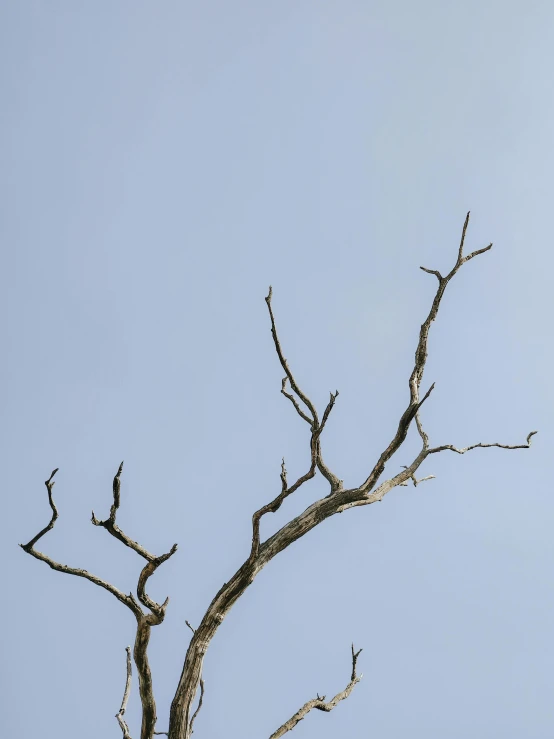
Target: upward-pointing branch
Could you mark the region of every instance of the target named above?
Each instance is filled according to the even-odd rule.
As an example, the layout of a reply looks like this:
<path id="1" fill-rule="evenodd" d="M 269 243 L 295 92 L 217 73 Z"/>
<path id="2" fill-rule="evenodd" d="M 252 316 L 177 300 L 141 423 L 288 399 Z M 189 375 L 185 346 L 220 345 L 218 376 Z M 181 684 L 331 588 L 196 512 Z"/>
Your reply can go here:
<path id="1" fill-rule="evenodd" d="M 370 492 L 382 473 L 387 462 L 399 448 L 406 438 L 411 423 L 433 388 L 433 384 L 422 400 L 419 400 L 420 387 L 428 355 L 428 338 L 431 325 L 438 313 L 439 307 L 447 286 L 450 281 L 464 264 L 476 256 L 492 249 L 492 243 L 487 246 L 464 257 L 463 251 L 470 214 L 468 211 L 463 227 L 456 263 L 448 274 L 444 278 L 439 271 L 420 267 L 423 271 L 435 275 L 438 280 L 438 287 L 428 315 L 421 326 L 418 343 L 416 349 L 414 366 L 409 381 L 410 398 L 409 403 L 400 420 L 397 431 L 391 442 L 382 454 L 361 488 L 366 493 Z"/>

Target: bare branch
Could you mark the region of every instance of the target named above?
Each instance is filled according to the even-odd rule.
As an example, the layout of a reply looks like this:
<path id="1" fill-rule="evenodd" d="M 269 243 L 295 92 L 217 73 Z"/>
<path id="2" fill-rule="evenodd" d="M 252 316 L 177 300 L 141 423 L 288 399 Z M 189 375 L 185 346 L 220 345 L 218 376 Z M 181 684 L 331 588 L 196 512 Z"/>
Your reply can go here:
<path id="1" fill-rule="evenodd" d="M 339 394 L 337 389 L 334 394 L 331 391 L 329 401 L 325 409 L 320 427 L 312 433 L 312 446 L 315 445 L 315 459 L 318 470 L 329 483 L 333 494 L 343 488 L 343 482 L 327 466 L 324 461 L 322 455 L 320 437 L 325 426 Z"/>
<path id="2" fill-rule="evenodd" d="M 411 472 L 410 478 L 415 488 L 416 487 L 423 482 L 431 479 L 435 479 L 435 475 L 430 475 L 416 480 L 415 474 Z M 406 481 L 404 482 L 398 484 L 402 486 L 407 486 L 409 482 Z M 407 466 L 403 466 L 404 470 L 409 468 Z"/>
<path id="3" fill-rule="evenodd" d="M 335 695 L 333 699 L 326 703 L 325 696 L 319 696 L 305 703 L 293 716 L 271 735 L 270 739 L 278 739 L 291 730 L 313 709 L 329 712 L 335 708 L 338 703 L 348 697 L 357 683 L 362 679 L 363 675 L 356 676 L 356 664 L 358 657 L 362 650 L 354 651 L 354 645 L 352 645 L 352 669 L 350 681 L 344 690 Z"/>
<path id="4" fill-rule="evenodd" d="M 463 250 L 465 239 L 467 229 L 469 221 L 470 216 L 470 212 L 468 210 L 463 227 L 458 254 L 457 264 L 461 264 L 463 256 Z"/>
<path id="5" fill-rule="evenodd" d="M 204 694 L 204 681 L 202 677 L 200 679 L 200 696 L 198 705 L 191 719 L 190 724 L 190 734 L 193 735 L 193 726 L 194 722 L 202 707 L 203 700 Z"/>
<path id="6" fill-rule="evenodd" d="M 416 412 L 415 419 L 418 432 L 422 440 L 424 449 L 427 449 L 429 445 L 429 441 L 428 436 L 424 429 L 422 424 L 421 419 L 419 412 Z"/>
<path id="7" fill-rule="evenodd" d="M 304 483 L 315 476 L 317 468 L 330 484 L 332 492 L 342 489 L 342 482 L 327 466 L 323 460 L 321 451 L 320 436 L 326 424 L 339 393 L 330 393 L 330 399 L 325 409 L 321 423 L 316 410 L 309 398 L 301 391 L 284 357 L 277 331 L 273 310 L 271 305 L 272 291 L 271 285 L 266 299 L 271 321 L 271 331 L 278 356 L 282 367 L 286 373 L 282 381 L 281 393 L 290 400 L 300 417 L 310 425 L 311 433 L 310 445 L 311 457 L 310 469 L 303 475 L 289 488 L 287 482 L 286 471 L 283 459 L 281 473 L 281 492 L 270 502 L 255 512 L 252 517 L 252 544 L 248 562 L 252 563 L 258 555 L 260 544 L 260 520 L 267 513 L 277 511 L 287 497 L 293 493 Z M 303 411 L 295 397 L 286 391 L 288 381 L 291 387 L 310 412 L 311 418 Z"/>
<path id="8" fill-rule="evenodd" d="M 20 544 L 21 548 L 26 552 L 37 559 L 46 563 L 54 570 L 86 579 L 109 592 L 132 611 L 135 616 L 139 616 L 141 611 L 139 606 L 132 594 L 127 595 L 111 584 L 86 570 L 71 567 L 57 562 L 47 555 L 33 548 L 35 543 L 45 534 L 53 528 L 58 517 L 58 512 L 53 498 L 52 491 L 54 484 L 53 478 L 59 468 L 55 468 L 50 477 L 45 483 L 47 489 L 49 504 L 52 510 L 52 517 L 48 525 L 26 544 Z"/>
<path id="9" fill-rule="evenodd" d="M 533 431 L 528 434 L 525 444 L 515 445 L 509 445 L 498 443 L 477 443 L 464 448 L 458 448 L 452 445 L 443 445 L 429 449 L 429 454 L 432 454 L 446 450 L 449 450 L 459 454 L 464 454 L 469 451 L 478 448 L 487 448 L 496 447 L 509 450 L 522 449 L 530 449 L 532 436 L 538 433 L 537 431 Z"/>
<path id="10" fill-rule="evenodd" d="M 24 550 L 36 558 L 42 560 L 55 570 L 82 577 L 109 591 L 121 602 L 131 609 L 137 620 L 137 628 L 133 653 L 139 679 L 139 687 L 142 709 L 141 739 L 150 739 L 156 723 L 156 707 L 154 698 L 151 673 L 148 660 L 147 651 L 152 626 L 162 623 L 169 600 L 160 605 L 151 599 L 145 591 L 147 581 L 159 566 L 173 555 L 177 549 L 176 543 L 168 553 L 156 557 L 139 544 L 128 537 L 116 524 L 116 515 L 120 505 L 120 491 L 123 463 L 121 463 L 113 480 L 113 503 L 110 510 L 110 517 L 105 521 L 100 521 L 92 514 L 92 524 L 104 527 L 109 533 L 143 557 L 147 562 L 140 574 L 137 587 L 137 594 L 140 602 L 152 612 L 145 615 L 132 594 L 127 595 L 106 581 L 84 570 L 69 567 L 59 563 L 33 548 L 35 543 L 46 533 L 52 529 L 58 517 L 58 512 L 52 496 L 53 478 L 58 469 L 54 470 L 46 484 L 52 515 L 50 523 L 26 545 L 21 545 Z"/>
<path id="11" fill-rule="evenodd" d="M 302 484 L 315 475 L 315 463 L 312 459 L 312 464 L 308 472 L 297 480 L 296 483 L 289 488 L 287 482 L 287 472 L 284 458 L 282 459 L 280 476 L 281 482 L 281 492 L 272 501 L 261 508 L 253 514 L 252 521 L 253 528 L 252 539 L 252 544 L 250 556 L 250 560 L 254 560 L 258 555 L 260 544 L 260 520 L 266 513 L 275 512 L 279 509 L 285 499 L 299 488 Z"/>
<path id="12" fill-rule="evenodd" d="M 443 278 L 440 272 L 436 270 L 433 270 L 420 266 L 420 269 L 429 274 L 435 275 L 439 281 L 440 282 Z"/>
<path id="13" fill-rule="evenodd" d="M 321 424 L 318 430 L 318 436 L 320 436 L 323 430 L 331 412 L 334 406 L 336 399 L 339 395 L 339 391 L 337 389 L 334 394 L 331 391 L 330 395 L 330 399 L 325 409 Z"/>
<path id="14" fill-rule="evenodd" d="M 490 249 L 491 245 L 463 257 L 463 249 L 468 221 L 466 217 L 456 264 L 444 278 L 437 270 L 421 269 L 436 276 L 439 284 L 429 314 L 421 327 L 410 384 L 410 401 L 400 419 L 397 432 L 364 484 L 345 491 L 341 481 L 324 465 L 321 454 L 320 438 L 338 394 L 331 395 L 320 424 L 315 407 L 298 386 L 282 353 L 271 305 L 271 288 L 266 300 L 271 320 L 271 328 L 277 354 L 286 375 L 281 389 L 302 419 L 310 425 L 310 468 L 289 487 L 284 461 L 281 468 L 281 491 L 273 500 L 253 515 L 252 549 L 249 557 L 229 580 L 224 583 L 210 604 L 196 631 L 186 622 L 192 633 L 181 675 L 171 707 L 168 737 L 172 739 L 189 739 L 204 693 L 202 669 L 205 655 L 211 641 L 227 614 L 264 566 L 279 553 L 328 518 L 351 507 L 379 502 L 393 488 L 411 481 L 415 485 L 434 476 L 417 479 L 416 471 L 429 454 L 448 449 L 462 453 L 478 446 L 498 446 L 511 449 L 525 447 L 496 444 L 480 444 L 461 450 L 449 445 L 431 449 L 418 412 L 435 385 L 420 399 L 420 387 L 427 357 L 427 345 L 430 326 L 436 315 L 447 284 L 465 262 Z M 147 560 L 138 588 L 140 599 L 152 612 L 138 618 L 137 639 L 135 643 L 135 654 L 141 687 L 141 701 L 143 705 L 143 739 L 149 739 L 154 732 L 155 715 L 150 674 L 146 658 L 146 651 L 151 625 L 162 622 L 167 601 L 159 607 L 145 593 L 145 582 L 158 565 L 172 554 L 174 550 L 158 559 L 123 533 L 115 521 L 120 502 L 121 465 L 114 480 L 114 500 L 107 522 L 96 521 L 93 513 L 93 523 L 104 526 L 110 533 Z M 262 543 L 260 539 L 260 520 L 265 513 L 277 511 L 284 500 L 319 470 L 331 484 L 331 494 L 315 502 Z M 410 466 L 375 488 L 386 463 L 402 444 L 414 419 L 424 446 Z M 355 660 L 359 654 L 352 650 L 353 658 L 352 678 L 348 686 L 328 703 L 319 696 L 304 706 L 288 723 L 295 725 L 312 708 L 328 711 L 347 696 L 359 679 L 355 673 Z M 192 706 L 200 686 L 201 695 L 198 709 L 192 715 Z M 31 544 L 52 527 L 57 513 L 53 506 L 53 521 Z M 290 382 L 291 392 L 286 391 Z M 531 434 L 526 441 L 529 446 Z"/>
<path id="15" fill-rule="evenodd" d="M 132 674 L 130 647 L 126 647 L 127 658 L 126 660 L 127 670 L 126 683 L 122 703 L 120 709 L 116 717 L 122 731 L 123 739 L 131 739 L 128 726 L 123 717 L 125 713 L 130 693 Z"/>
<path id="16" fill-rule="evenodd" d="M 119 467 L 113 481 L 113 503 L 110 510 L 110 514 L 109 518 L 103 521 L 97 519 L 93 510 L 91 520 L 94 525 L 103 527 L 114 537 L 133 550 L 149 562 L 155 562 L 158 558 L 147 550 L 137 542 L 133 540 L 122 531 L 116 523 L 116 515 L 120 505 L 121 476 L 123 468 L 123 461 Z M 177 543 L 172 549 L 171 554 L 177 549 Z M 167 554 L 166 559 L 171 555 Z"/>
<path id="17" fill-rule="evenodd" d="M 311 441 L 312 462 L 314 466 L 310 473 L 310 477 L 314 476 L 316 467 L 330 484 L 333 493 L 342 487 L 342 482 L 327 466 L 323 460 L 319 439 L 328 419 L 339 393 L 330 393 L 330 399 L 325 409 L 321 423 L 314 405 L 300 389 L 283 355 L 282 349 L 278 335 L 271 302 L 272 296 L 272 288 L 270 287 L 268 295 L 265 299 L 268 307 L 271 323 L 271 330 L 276 350 L 281 364 L 287 375 L 283 378 L 281 391 L 284 396 L 289 399 L 300 417 L 309 424 L 312 432 Z M 287 382 L 290 382 L 291 387 L 310 412 L 311 417 L 303 411 L 295 397 L 286 391 Z"/>
<path id="18" fill-rule="evenodd" d="M 147 652 L 152 626 L 161 624 L 164 619 L 169 597 L 161 605 L 151 599 L 146 592 L 146 583 L 159 566 L 173 555 L 177 549 L 177 544 L 173 545 L 170 551 L 160 556 L 155 556 L 137 542 L 131 539 L 119 528 L 116 522 L 116 515 L 120 505 L 121 477 L 123 466 L 123 461 L 119 467 L 113 481 L 113 502 L 108 520 L 99 521 L 92 512 L 92 523 L 97 526 L 102 526 L 113 536 L 145 559 L 147 563 L 143 568 L 139 576 L 137 587 L 137 595 L 141 603 L 150 610 L 150 614 L 145 614 L 139 609 L 137 616 L 137 629 L 133 654 L 139 679 L 139 690 L 142 708 L 141 739 L 151 739 L 156 723 L 156 706 L 153 689 L 152 677 Z"/>
<path id="19" fill-rule="evenodd" d="M 56 474 L 59 470 L 59 468 L 55 468 L 51 473 L 50 477 L 45 483 L 47 490 L 48 498 L 52 513 L 52 517 L 49 523 L 32 539 L 25 545 L 19 545 L 26 551 L 32 549 L 37 541 L 44 535 L 53 528 L 58 517 L 58 512 L 52 496 L 52 490 L 55 483 L 53 479 Z"/>
<path id="20" fill-rule="evenodd" d="M 116 513 L 120 505 L 120 494 L 121 482 L 120 478 L 122 473 L 124 462 L 122 461 L 114 478 L 113 483 L 113 495 L 114 501 L 111 508 L 110 513 L 110 521 L 115 522 Z"/>
<path id="21" fill-rule="evenodd" d="M 465 257 L 463 255 L 463 251 L 470 213 L 468 212 L 463 226 L 457 261 L 449 273 L 444 278 L 438 271 L 422 268 L 425 272 L 436 275 L 438 282 L 438 287 L 428 315 L 421 327 L 415 355 L 414 367 L 409 380 L 410 401 L 400 420 L 397 431 L 391 442 L 381 455 L 377 463 L 361 487 L 366 493 L 370 492 L 381 475 L 387 462 L 399 448 L 405 440 L 410 425 L 421 405 L 419 399 L 419 392 L 428 354 L 428 338 L 431 325 L 437 315 L 442 298 L 448 284 L 464 263 L 476 256 L 485 252 L 492 248 L 492 244 Z"/>
<path id="22" fill-rule="evenodd" d="M 285 391 L 288 379 L 287 377 L 283 377 L 282 382 L 281 393 L 287 398 L 289 399 L 295 408 L 299 416 L 311 426 L 313 425 L 313 420 L 308 417 L 302 410 L 293 395 Z"/>
<path id="23" fill-rule="evenodd" d="M 310 423 L 318 424 L 318 416 L 315 407 L 311 401 L 302 391 L 299 387 L 293 375 L 283 354 L 276 328 L 275 321 L 271 304 L 272 296 L 272 288 L 270 285 L 268 294 L 265 299 L 267 304 L 271 322 L 271 331 L 277 353 L 282 367 L 290 383 L 292 389 L 308 409 L 312 415 L 312 420 L 306 419 Z"/>

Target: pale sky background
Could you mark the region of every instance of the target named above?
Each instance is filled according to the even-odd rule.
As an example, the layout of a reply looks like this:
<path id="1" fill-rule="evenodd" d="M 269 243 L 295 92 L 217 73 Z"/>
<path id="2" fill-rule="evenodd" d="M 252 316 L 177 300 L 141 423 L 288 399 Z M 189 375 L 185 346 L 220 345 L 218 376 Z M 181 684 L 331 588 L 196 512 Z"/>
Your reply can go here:
<path id="1" fill-rule="evenodd" d="M 149 582 L 153 598 L 172 598 L 164 625 L 153 630 L 150 654 L 158 706 L 158 730 L 163 731 L 190 635 L 184 620 L 197 624 L 212 597 L 249 553 L 251 513 L 279 492 L 279 462 L 284 454 L 291 478 L 308 468 L 308 430 L 279 392 L 282 373 L 272 346 L 264 297 L 271 282 L 283 347 L 302 387 L 322 409 L 332 389 L 341 392 L 323 440 L 326 460 L 348 486 L 361 482 L 393 434 L 405 405 L 417 334 L 437 284 L 419 265 L 447 271 L 453 263 L 465 213 L 471 208 L 468 249 L 494 242 L 494 250 L 467 265 L 450 286 L 432 334 L 424 388 L 437 381 L 423 415 L 432 443 L 523 442 L 529 430 L 540 429 L 530 451 L 476 450 L 462 458 L 446 452 L 431 459 L 420 470 L 437 478 L 417 488 L 398 488 L 382 502 L 329 520 L 270 563 L 231 612 L 212 644 L 205 663 L 206 696 L 194 737 L 264 739 L 316 692 L 332 696 L 349 682 L 351 641 L 364 649 L 358 664 L 364 680 L 330 715 L 314 711 L 289 735 L 297 739 L 458 739 L 489 737 L 540 739 L 554 735 L 554 562 L 551 451 L 554 441 L 552 249 L 554 8 L 553 2 L 316 0 L 165 2 L 4 0 L 0 18 L 2 242 L 2 526 L 0 546 L 4 575 L 1 735 L 21 739 L 120 738 L 116 719 L 125 681 L 125 646 L 134 639 L 133 615 L 106 592 L 85 581 L 54 572 L 20 549 L 51 517 L 43 482 L 55 466 L 59 522 L 37 547 L 67 564 L 91 570 L 129 592 L 143 561 L 89 521 L 91 509 L 104 518 L 110 509 L 112 476 L 125 459 L 119 524 L 156 554 L 179 542 L 179 551 Z M 318 479 L 263 522 L 264 537 L 327 491 Z M 132 735 L 139 738 L 139 688 L 134 681 L 128 714 Z M 391 475 L 410 461 L 419 441 L 414 437 L 388 466 Z"/>

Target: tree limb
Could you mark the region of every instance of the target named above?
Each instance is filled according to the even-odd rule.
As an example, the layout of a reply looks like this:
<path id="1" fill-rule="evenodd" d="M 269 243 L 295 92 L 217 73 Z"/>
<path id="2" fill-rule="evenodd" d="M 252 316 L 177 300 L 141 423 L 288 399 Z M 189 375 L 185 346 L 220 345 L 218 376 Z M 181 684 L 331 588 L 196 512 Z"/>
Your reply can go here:
<path id="1" fill-rule="evenodd" d="M 153 691 L 152 678 L 147 655 L 151 627 L 163 622 L 169 599 L 160 605 L 149 597 L 145 589 L 147 581 L 159 566 L 175 553 L 178 545 L 174 544 L 169 552 L 158 557 L 152 554 L 139 544 L 128 537 L 116 524 L 116 515 L 120 505 L 120 480 L 123 467 L 121 463 L 113 481 L 113 503 L 110 510 L 110 517 L 105 521 L 99 521 L 92 512 L 92 523 L 97 526 L 102 526 L 114 537 L 146 559 L 147 563 L 140 573 L 137 588 L 137 594 L 140 602 L 149 609 L 150 613 L 145 614 L 132 594 L 127 595 L 111 584 L 85 570 L 74 568 L 58 563 L 47 555 L 34 549 L 36 542 L 45 534 L 53 528 L 58 517 L 58 512 L 52 496 L 53 478 L 58 469 L 56 468 L 45 483 L 47 489 L 49 503 L 52 510 L 52 517 L 48 525 L 26 544 L 21 546 L 25 551 L 38 559 L 47 563 L 52 569 L 84 578 L 107 590 L 132 611 L 137 621 L 137 628 L 133 653 L 139 679 L 139 687 L 142 709 L 141 739 L 152 739 L 156 721 L 156 708 Z"/>
<path id="2" fill-rule="evenodd" d="M 478 255 L 484 253 L 492 248 L 492 243 L 487 246 L 464 257 L 463 251 L 470 213 L 468 212 L 463 226 L 457 260 L 450 272 L 444 278 L 438 271 L 420 267 L 423 271 L 435 275 L 438 280 L 438 287 L 429 314 L 421 326 L 415 357 L 414 367 L 409 380 L 410 400 L 408 405 L 400 420 L 397 431 L 389 445 L 384 451 L 368 477 L 361 487 L 367 493 L 373 488 L 383 471 L 386 463 L 398 449 L 405 440 L 410 424 L 424 401 L 428 397 L 429 391 L 420 403 L 419 398 L 419 392 L 428 354 L 427 348 L 430 327 L 437 315 L 443 295 L 449 282 L 466 262 Z"/>
<path id="3" fill-rule="evenodd" d="M 113 585 L 99 577 L 83 569 L 74 568 L 57 562 L 47 555 L 35 549 L 34 546 L 38 540 L 48 532 L 54 528 L 55 523 L 58 518 L 58 511 L 54 502 L 52 492 L 54 484 L 53 478 L 58 471 L 56 467 L 45 484 L 48 495 L 48 499 L 52 512 L 52 516 L 50 521 L 46 527 L 42 530 L 26 544 L 20 544 L 21 548 L 26 552 L 37 559 L 46 563 L 54 570 L 86 579 L 109 592 L 132 611 L 135 616 L 141 613 L 140 607 L 132 594 L 127 595 Z"/>
<path id="4" fill-rule="evenodd" d="M 464 448 L 458 448 L 452 445 L 443 445 L 430 449 L 429 450 L 429 454 L 440 452 L 445 450 L 449 450 L 459 454 L 464 454 L 469 451 L 478 448 L 487 448 L 496 447 L 510 450 L 530 448 L 532 437 L 538 433 L 537 431 L 533 431 L 528 434 L 525 444 L 515 445 L 508 445 L 500 443 L 477 443 Z"/>
<path id="5" fill-rule="evenodd" d="M 357 683 L 362 679 L 363 675 L 356 676 L 356 664 L 358 657 L 362 650 L 354 651 L 354 646 L 352 643 L 352 671 L 350 681 L 344 690 L 335 695 L 329 702 L 325 703 L 325 696 L 319 696 L 307 702 L 286 722 L 270 736 L 270 739 L 278 739 L 291 730 L 313 709 L 329 712 L 335 708 L 338 703 L 348 697 Z"/>

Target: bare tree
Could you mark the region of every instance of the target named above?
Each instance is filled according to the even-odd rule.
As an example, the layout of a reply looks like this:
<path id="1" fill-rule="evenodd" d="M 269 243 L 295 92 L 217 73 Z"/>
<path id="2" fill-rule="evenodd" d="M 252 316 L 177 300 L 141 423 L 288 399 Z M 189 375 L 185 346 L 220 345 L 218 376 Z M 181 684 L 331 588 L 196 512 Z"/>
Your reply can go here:
<path id="1" fill-rule="evenodd" d="M 460 448 L 450 444 L 431 446 L 420 416 L 420 409 L 435 387 L 433 383 L 420 398 L 420 390 L 427 358 L 429 332 L 448 284 L 465 263 L 492 249 L 492 244 L 464 256 L 464 245 L 469 219 L 469 212 L 464 223 L 456 260 L 450 272 L 444 276 L 436 270 L 420 267 L 423 271 L 437 277 L 438 285 L 429 313 L 421 326 L 415 354 L 414 366 L 409 379 L 409 401 L 399 420 L 396 432 L 362 483 L 354 488 L 344 489 L 343 483 L 323 460 L 321 438 L 339 393 L 332 393 L 321 417 L 313 403 L 299 385 L 285 358 L 278 335 L 272 305 L 271 286 L 266 299 L 275 349 L 284 374 L 281 392 L 291 403 L 299 417 L 308 425 L 310 460 L 307 472 L 289 484 L 284 459 L 281 465 L 280 481 L 281 489 L 277 496 L 252 515 L 252 539 L 249 555 L 233 576 L 217 592 L 196 629 L 187 622 L 192 635 L 171 707 L 168 731 L 156 731 L 156 707 L 147 653 L 151 627 L 162 624 L 169 599 L 159 605 L 146 594 L 146 582 L 159 566 L 176 552 L 176 544 L 165 554 L 155 556 L 121 530 L 115 521 L 120 502 L 122 462 L 113 481 L 113 501 L 108 519 L 100 520 L 92 513 L 92 521 L 147 561 L 138 578 L 136 595 L 127 594 L 88 571 L 61 564 L 35 549 L 35 544 L 54 527 L 58 514 L 52 495 L 56 468 L 45 483 L 52 516 L 47 526 L 21 548 L 58 571 L 84 578 L 105 589 L 131 610 L 137 622 L 133 655 L 138 675 L 142 714 L 141 739 L 150 739 L 157 734 L 165 734 L 171 739 L 190 739 L 194 723 L 204 701 L 203 661 L 210 643 L 227 614 L 265 565 L 287 547 L 326 519 L 353 507 L 369 505 L 379 501 L 394 488 L 412 482 L 414 486 L 434 476 L 430 474 L 417 480 L 416 471 L 429 456 L 445 451 L 463 454 L 477 448 L 499 447 L 510 450 L 529 448 L 535 431 L 530 432 L 523 444 L 477 443 Z M 260 541 L 260 521 L 264 515 L 276 512 L 288 497 L 316 475 L 317 471 L 328 481 L 329 493 L 284 525 L 264 542 Z M 356 670 L 359 653 L 352 644 L 350 680 L 344 689 L 327 702 L 324 696 L 311 699 L 270 736 L 275 739 L 287 733 L 313 709 L 329 712 L 341 701 L 348 697 L 361 678 Z M 411 463 L 396 474 L 379 482 L 387 463 L 404 443 L 413 420 L 421 439 L 421 448 Z M 132 739 L 124 718 L 131 684 L 131 647 L 127 647 L 127 676 L 121 708 L 116 716 L 125 739 Z M 193 704 L 200 688 L 199 700 L 193 713 Z"/>

